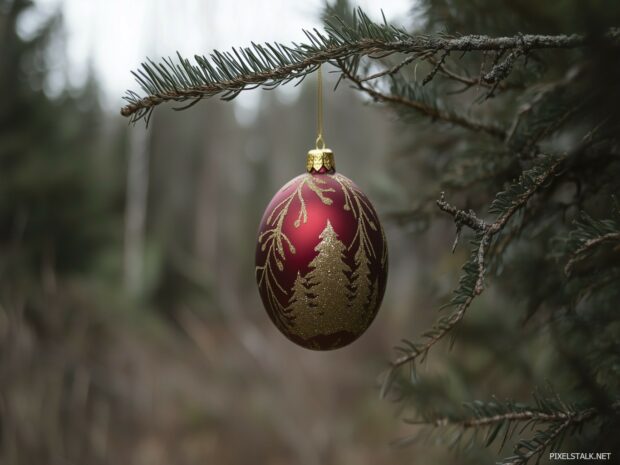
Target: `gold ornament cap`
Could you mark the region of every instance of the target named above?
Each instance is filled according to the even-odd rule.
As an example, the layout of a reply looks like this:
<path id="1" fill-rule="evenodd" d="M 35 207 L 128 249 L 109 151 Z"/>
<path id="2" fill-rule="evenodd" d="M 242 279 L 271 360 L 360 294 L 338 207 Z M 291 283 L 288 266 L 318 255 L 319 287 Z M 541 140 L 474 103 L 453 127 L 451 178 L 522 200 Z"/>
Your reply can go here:
<path id="1" fill-rule="evenodd" d="M 310 173 L 314 171 L 319 173 L 323 167 L 325 171 L 331 171 L 335 170 L 335 162 L 334 155 L 331 149 L 325 148 L 317 148 L 309 151 L 307 155 L 307 161 L 306 170 Z"/>

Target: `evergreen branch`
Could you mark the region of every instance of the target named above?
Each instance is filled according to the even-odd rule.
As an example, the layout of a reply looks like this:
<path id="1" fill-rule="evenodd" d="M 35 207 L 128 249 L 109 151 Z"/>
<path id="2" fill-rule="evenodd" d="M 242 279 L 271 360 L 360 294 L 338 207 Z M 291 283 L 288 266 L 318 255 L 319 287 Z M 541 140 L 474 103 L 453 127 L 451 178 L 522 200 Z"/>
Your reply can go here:
<path id="1" fill-rule="evenodd" d="M 452 252 L 453 254 L 458 243 L 463 225 L 465 225 L 476 231 L 483 231 L 487 229 L 487 224 L 476 216 L 474 211 L 465 212 L 464 210 L 460 210 L 445 201 L 445 193 L 442 192 L 439 200 L 436 201 L 439 208 L 443 211 L 453 216 L 457 231 L 456 232 L 455 240 L 452 247 Z"/>
<path id="2" fill-rule="evenodd" d="M 575 428 L 603 416 L 617 416 L 620 412 L 620 401 L 613 402 L 603 407 L 579 407 L 565 403 L 550 386 L 547 394 L 537 390 L 533 393 L 534 405 L 528 405 L 510 401 L 502 403 L 495 400 L 488 402 L 475 401 L 464 405 L 471 413 L 464 416 L 427 416 L 419 420 L 405 420 L 405 423 L 446 429 L 452 427 L 448 432 L 453 445 L 461 441 L 467 430 L 485 430 L 484 446 L 488 447 L 501 438 L 501 449 L 518 429 L 521 433 L 527 428 L 535 429 L 540 425 L 548 425 L 543 429 L 538 429 L 532 439 L 521 439 L 515 444 L 514 455 L 505 459 L 502 464 L 525 464 L 530 459 L 541 454 L 551 446 L 559 447 L 562 433 L 569 428 Z"/>
<path id="3" fill-rule="evenodd" d="M 591 407 L 578 409 L 574 406 L 568 405 L 560 399 L 556 392 L 549 388 L 549 392 L 546 396 L 537 389 L 534 393 L 534 401 L 535 405 L 531 406 L 510 401 L 503 403 L 497 401 L 485 402 L 478 401 L 464 404 L 466 408 L 472 412 L 471 416 L 464 418 L 458 418 L 444 417 L 428 419 L 420 421 L 405 421 L 410 424 L 424 424 L 436 427 L 441 427 L 453 425 L 465 428 L 475 428 L 491 426 L 503 422 L 529 422 L 532 426 L 539 423 L 581 423 L 603 413 L 617 415 L 620 411 L 620 401 L 612 403 L 604 412 L 596 408 Z"/>
<path id="4" fill-rule="evenodd" d="M 425 339 L 425 343 L 409 344 L 408 351 L 402 356 L 392 362 L 392 369 L 397 368 L 407 363 L 412 362 L 420 358 L 424 360 L 430 350 L 434 345 L 445 337 L 447 333 L 451 331 L 463 318 L 475 296 L 475 294 L 470 295 L 458 306 L 456 311 L 445 317 L 441 317 L 432 328 L 421 336 Z M 397 350 L 405 351 L 401 348 L 397 347 Z"/>
<path id="5" fill-rule="evenodd" d="M 465 428 L 474 428 L 486 426 L 507 421 L 532 421 L 545 423 L 563 421 L 568 421 L 574 418 L 584 418 L 592 416 L 596 410 L 589 409 L 575 414 L 562 412 L 552 413 L 551 414 L 535 411 L 514 412 L 485 417 L 468 419 L 452 424 L 456 424 Z M 442 426 L 450 423 L 447 419 L 435 421 L 435 426 Z"/>
<path id="6" fill-rule="evenodd" d="M 575 410 L 566 406 L 560 402 L 563 409 L 559 411 L 554 415 L 557 419 L 543 420 L 531 420 L 537 423 L 541 422 L 550 424 L 547 429 L 539 429 L 531 439 L 522 439 L 515 445 L 514 450 L 515 454 L 498 463 L 502 465 L 524 465 L 531 459 L 535 457 L 539 459 L 546 450 L 550 448 L 556 448 L 560 446 L 563 438 L 563 434 L 569 429 L 573 429 L 581 427 L 584 423 L 591 421 L 603 415 L 610 415 L 617 416 L 620 411 L 620 401 L 616 401 L 609 405 L 605 412 L 595 408 L 588 408 L 580 410 Z"/>
<path id="7" fill-rule="evenodd" d="M 478 218 L 472 210 L 468 212 L 459 209 L 445 201 L 445 193 L 441 191 L 440 199 L 436 201 L 439 208 L 443 211 L 450 214 L 454 217 L 455 222 L 459 223 L 462 225 L 466 225 L 472 229 L 478 231 L 485 231 L 488 226 L 484 221 Z"/>
<path id="8" fill-rule="evenodd" d="M 443 51 L 438 61 L 435 63 L 433 68 L 429 74 L 423 79 L 422 84 L 423 85 L 425 85 L 433 79 L 437 73 L 443 66 L 450 52 L 448 51 Z"/>
<path id="9" fill-rule="evenodd" d="M 534 95 L 529 101 L 521 105 L 507 133 L 506 144 L 514 151 L 521 154 L 527 154 L 534 150 L 538 142 L 551 134 L 559 128 L 579 110 L 588 99 L 571 95 L 570 90 L 575 81 L 584 74 L 585 65 L 571 67 L 562 79 L 536 88 Z"/>
<path id="10" fill-rule="evenodd" d="M 562 163 L 567 156 L 560 157 L 542 156 L 539 164 L 526 171 L 504 191 L 499 193 L 491 204 L 490 212 L 499 214 L 493 223 L 480 223 L 476 216 L 463 212 L 468 222 L 475 226 L 476 236 L 470 257 L 463 267 L 464 273 L 461 278 L 454 296 L 449 305 L 456 305 L 456 310 L 452 313 L 437 320 L 433 327 L 422 335 L 422 342 L 414 343 L 404 340 L 404 346 L 396 348 L 402 355 L 392 362 L 382 390 L 384 396 L 394 376 L 395 370 L 408 363 L 413 363 L 419 359 L 423 361 L 432 347 L 441 340 L 464 318 L 465 314 L 476 296 L 480 295 L 484 291 L 483 279 L 485 271 L 485 264 L 484 259 L 494 236 L 501 232 L 515 213 L 525 207 L 530 198 L 540 190 L 551 178 L 557 174 Z M 458 215 L 458 209 L 442 202 L 441 198 L 438 206 L 454 216 Z"/>
<path id="11" fill-rule="evenodd" d="M 404 67 L 421 57 L 421 55 L 415 54 L 408 57 L 392 67 L 360 79 L 361 82 L 364 82 L 380 78 L 386 76 L 392 76 L 398 72 Z"/>
<path id="12" fill-rule="evenodd" d="M 494 96 L 495 91 L 503 80 L 508 77 L 516 61 L 520 56 L 525 55 L 526 51 L 524 47 L 518 47 L 510 52 L 503 62 L 494 64 L 493 68 L 487 73 L 480 78 L 480 80 L 492 85 L 492 86 L 487 94 L 486 93 L 485 100 Z"/>
<path id="13" fill-rule="evenodd" d="M 440 63 L 432 57 L 426 59 L 435 66 L 439 65 L 438 68 L 441 74 L 448 78 L 465 85 L 464 89 L 458 91 L 459 93 L 474 86 L 478 86 L 487 88 L 491 88 L 493 85 L 487 83 L 480 78 L 473 78 L 459 74 L 449 68 L 444 64 Z M 524 87 L 523 84 L 500 82 L 496 84 L 496 88 L 500 90 L 516 89 L 520 89 Z"/>
<path id="14" fill-rule="evenodd" d="M 403 366 L 410 363 L 412 364 L 419 360 L 424 361 L 430 350 L 433 346 L 445 337 L 453 328 L 457 326 L 464 317 L 466 312 L 473 301 L 476 295 L 473 291 L 473 284 L 472 276 L 475 276 L 475 256 L 473 256 L 463 265 L 464 273 L 459 282 L 459 288 L 455 292 L 455 296 L 450 303 L 452 305 L 457 305 L 457 309 L 449 315 L 440 317 L 429 330 L 422 334 L 420 342 L 414 342 L 403 340 L 403 345 L 394 348 L 403 354 L 392 362 L 383 383 L 381 393 L 381 397 L 385 397 L 390 388 L 398 369 Z"/>
<path id="15" fill-rule="evenodd" d="M 551 135 L 561 127 L 569 120 L 585 105 L 585 101 L 582 101 L 568 108 L 553 121 L 553 123 L 547 125 L 544 130 L 541 131 L 529 140 L 527 142 L 522 149 L 522 153 L 527 154 L 535 150 L 537 143 L 542 140 Z"/>
<path id="16" fill-rule="evenodd" d="M 597 220 L 591 217 L 584 212 L 581 219 L 575 223 L 576 227 L 569 234 L 565 241 L 566 256 L 568 255 L 569 259 L 564 268 L 565 275 L 570 276 L 575 265 L 583 260 L 597 248 L 606 243 L 612 242 L 616 242 L 620 243 L 620 226 L 615 220 Z"/>
<path id="17" fill-rule="evenodd" d="M 605 242 L 609 242 L 613 241 L 620 242 L 620 232 L 616 232 L 614 233 L 610 233 L 590 239 L 584 243 L 582 247 L 577 250 L 574 255 L 569 261 L 566 265 L 564 269 L 566 275 L 570 276 L 572 268 L 577 262 L 582 260 L 588 252 Z"/>
<path id="18" fill-rule="evenodd" d="M 542 455 L 547 449 L 560 447 L 563 439 L 564 433 L 570 429 L 578 429 L 587 422 L 605 415 L 617 416 L 620 412 L 620 401 L 616 401 L 609 405 L 607 411 L 602 411 L 596 408 L 588 408 L 578 411 L 571 409 L 556 414 L 557 419 L 553 420 L 530 420 L 536 422 L 551 423 L 547 429 L 537 431 L 532 439 L 522 439 L 515 445 L 514 449 L 515 455 L 509 457 L 498 463 L 501 465 L 524 465 L 531 459 L 535 457 L 539 460 Z"/>
<path id="19" fill-rule="evenodd" d="M 149 60 L 133 73 L 143 93 L 128 90 L 124 98 L 128 102 L 121 110 L 122 115 L 130 118 L 134 122 L 142 118 L 148 119 L 156 106 L 162 103 L 172 101 L 178 102 L 195 101 L 219 95 L 226 100 L 232 99 L 242 91 L 257 87 L 272 88 L 295 79 L 302 78 L 314 71 L 322 63 L 380 54 L 384 56 L 396 53 L 431 54 L 438 52 L 511 51 L 518 49 L 566 49 L 587 46 L 588 38 L 582 35 L 520 35 L 512 37 L 492 37 L 477 35 L 459 36 L 438 35 L 434 36 L 408 34 L 404 29 L 390 25 L 386 22 L 375 23 L 360 8 L 354 12 L 352 23 L 348 24 L 338 18 L 326 24 L 324 31 L 306 31 L 308 43 L 285 45 L 279 43 L 253 44 L 249 47 L 224 52 L 214 51 L 209 57 L 196 55 L 194 63 L 178 54 L 176 62 L 166 57 L 159 63 Z M 616 42 L 620 36 L 618 29 L 610 29 L 606 35 L 607 40 Z"/>
<path id="20" fill-rule="evenodd" d="M 532 458 L 536 456 L 540 457 L 547 448 L 551 447 L 558 438 L 572 423 L 568 420 L 561 423 L 551 425 L 548 429 L 537 431 L 533 439 L 527 440 L 521 440 L 515 448 L 516 455 L 507 458 L 500 463 L 503 465 L 524 465 Z"/>
<path id="21" fill-rule="evenodd" d="M 478 276 L 475 288 L 475 293 L 480 295 L 484 286 L 483 280 L 485 271 L 484 262 L 484 257 L 491 242 L 492 238 L 502 230 L 513 215 L 527 204 L 529 200 L 548 180 L 556 174 L 561 163 L 566 157 L 545 157 L 541 164 L 523 173 L 517 181 L 510 186 L 508 190 L 500 193 L 492 203 L 490 211 L 500 213 L 499 217 L 491 224 L 486 229 L 481 239 L 478 251 Z"/>
<path id="22" fill-rule="evenodd" d="M 477 132 L 484 132 L 492 136 L 503 140 L 505 137 L 505 131 L 501 128 L 497 126 L 483 123 L 473 120 L 461 115 L 443 110 L 419 100 L 403 97 L 402 94 L 407 94 L 407 89 L 392 95 L 387 95 L 364 83 L 363 79 L 357 76 L 352 72 L 348 68 L 341 60 L 338 64 L 344 76 L 356 85 L 358 89 L 366 93 L 376 101 L 394 104 L 413 109 L 425 116 L 435 120 L 440 120 L 449 123 Z"/>

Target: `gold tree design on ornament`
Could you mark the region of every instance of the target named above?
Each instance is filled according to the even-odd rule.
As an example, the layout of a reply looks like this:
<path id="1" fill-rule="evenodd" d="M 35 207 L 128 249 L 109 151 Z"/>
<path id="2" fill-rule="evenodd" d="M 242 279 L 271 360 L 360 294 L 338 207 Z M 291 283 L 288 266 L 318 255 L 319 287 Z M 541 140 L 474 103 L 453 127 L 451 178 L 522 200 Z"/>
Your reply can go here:
<path id="1" fill-rule="evenodd" d="M 377 259 L 375 250 L 369 236 L 369 230 L 379 230 L 385 242 L 384 230 L 374 220 L 374 211 L 361 191 L 346 177 L 336 174 L 329 176 L 339 184 L 344 198 L 343 210 L 350 212 L 357 221 L 356 232 L 348 247 L 341 242 L 329 221 L 320 236 L 322 240 L 315 250 L 319 253 L 310 264 L 311 271 L 303 277 L 299 272 L 290 292 L 291 297 L 286 310 L 294 321 L 295 333 L 307 340 L 316 335 L 333 333 L 344 330 L 354 333 L 364 331 L 373 315 L 367 311 L 376 307 L 378 298 L 379 285 L 377 276 L 371 283 L 370 258 Z M 350 250 L 357 245 L 357 249 L 354 256 L 354 269 L 349 280 L 348 273 L 352 271 L 343 260 L 345 250 Z M 385 266 L 387 250 L 384 243 L 381 253 L 381 264 Z"/>
<path id="2" fill-rule="evenodd" d="M 326 205 L 331 205 L 334 201 L 324 193 L 334 192 L 334 188 L 320 187 L 327 182 L 310 174 L 306 174 L 289 195 L 275 206 L 266 221 L 266 225 L 271 227 L 259 235 L 258 241 L 262 251 L 266 253 L 264 264 L 255 268 L 258 278 L 258 287 L 264 286 L 268 302 L 274 312 L 274 316 L 283 327 L 290 327 L 291 317 L 287 314 L 291 311 L 279 302 L 278 292 L 284 296 L 288 295 L 278 281 L 273 269 L 274 263 L 280 272 L 284 270 L 285 252 L 285 246 L 291 254 L 295 254 L 296 250 L 289 238 L 282 230 L 284 221 L 288 214 L 291 204 L 296 197 L 300 203 L 300 208 L 294 225 L 297 229 L 302 223 L 307 223 L 307 209 L 302 190 L 305 185 Z M 296 182 L 295 178 L 282 188 L 285 190 Z"/>
<path id="3" fill-rule="evenodd" d="M 365 310 L 376 307 L 378 296 L 378 281 L 376 277 L 372 288 L 368 277 L 370 273 L 367 262 L 361 262 L 357 270 L 367 280 L 360 284 L 357 295 L 348 292 L 351 286 L 351 281 L 347 275 L 352 271 L 345 261 L 346 246 L 340 239 L 328 219 L 326 225 L 319 237 L 321 240 L 314 250 L 318 253 L 309 265 L 310 271 L 303 277 L 299 271 L 292 287 L 289 303 L 286 309 L 293 319 L 294 333 L 312 346 L 312 338 L 319 335 L 335 334 L 344 331 L 354 334 L 358 334 L 365 330 L 374 314 Z"/>
<path id="4" fill-rule="evenodd" d="M 378 285 L 377 280 L 372 284 L 370 280 L 370 269 L 369 265 L 370 259 L 377 259 L 375 251 L 369 236 L 368 228 L 374 231 L 380 230 L 382 238 L 381 265 L 386 266 L 387 252 L 385 235 L 382 227 L 373 221 L 374 212 L 364 194 L 347 178 L 337 173 L 333 177 L 341 186 L 345 199 L 344 210 L 351 210 L 354 217 L 358 221 L 356 233 L 349 246 L 350 250 L 357 242 L 357 249 L 354 256 L 356 268 L 352 275 L 351 285 L 354 291 L 354 297 L 350 304 L 351 308 L 357 312 L 361 312 L 366 308 L 372 308 L 373 299 L 377 299 Z"/>
<path id="5" fill-rule="evenodd" d="M 329 220 L 327 220 L 326 226 L 319 236 L 320 241 L 314 250 L 318 253 L 309 264 L 310 271 L 303 277 L 298 270 L 297 277 L 291 291 L 291 297 L 287 311 L 291 312 L 294 319 L 295 333 L 306 340 L 318 335 L 332 334 L 347 328 L 350 321 L 349 315 L 345 312 L 339 312 L 335 310 L 348 308 L 350 296 L 346 291 L 350 284 L 347 274 L 352 270 L 345 262 L 346 245 L 340 241 Z"/>

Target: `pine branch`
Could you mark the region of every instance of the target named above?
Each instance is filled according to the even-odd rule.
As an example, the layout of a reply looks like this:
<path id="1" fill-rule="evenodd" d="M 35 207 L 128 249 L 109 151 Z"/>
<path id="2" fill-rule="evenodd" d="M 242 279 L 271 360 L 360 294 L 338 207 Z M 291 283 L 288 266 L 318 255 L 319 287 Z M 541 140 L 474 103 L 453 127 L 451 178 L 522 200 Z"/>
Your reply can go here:
<path id="1" fill-rule="evenodd" d="M 507 421 L 531 421 L 547 423 L 552 422 L 565 421 L 575 419 L 581 421 L 594 415 L 595 409 L 587 409 L 582 412 L 572 413 L 559 412 L 555 413 L 545 413 L 537 411 L 532 411 L 514 412 L 478 418 L 469 419 L 454 423 L 465 428 L 475 428 L 490 425 Z M 442 420 L 435 421 L 435 426 L 442 426 L 449 423 L 445 418 L 443 422 Z"/>
<path id="2" fill-rule="evenodd" d="M 398 72 L 404 67 L 421 57 L 417 54 L 413 54 L 408 57 L 390 68 L 365 77 L 359 80 L 362 82 L 365 82 L 377 79 L 381 77 L 388 76 L 392 76 Z"/>
<path id="3" fill-rule="evenodd" d="M 500 214 L 493 224 L 489 225 L 486 229 L 481 240 L 478 252 L 478 278 L 476 282 L 475 291 L 478 294 L 482 292 L 484 286 L 483 282 L 485 269 L 483 260 L 492 238 L 502 230 L 513 215 L 527 204 L 530 198 L 548 181 L 558 173 L 560 165 L 567 156 L 561 156 L 559 157 L 545 157 L 539 165 L 523 173 L 517 181 L 510 186 L 508 190 L 500 193 L 498 195 L 491 205 L 490 212 L 495 212 Z"/>
<path id="4" fill-rule="evenodd" d="M 549 427 L 545 429 L 541 429 L 537 430 L 533 438 L 519 440 L 514 448 L 515 454 L 498 463 L 502 465 L 525 465 L 531 459 L 536 457 L 539 460 L 546 450 L 560 447 L 563 439 L 564 433 L 570 429 L 578 429 L 584 424 L 605 415 L 610 416 L 617 416 L 620 412 L 620 401 L 614 402 L 604 410 L 600 410 L 596 408 L 586 408 L 581 410 L 577 410 L 564 404 L 557 396 L 553 399 L 551 405 L 557 405 L 558 401 L 560 409 L 547 420 L 531 420 L 534 425 L 540 423 L 548 423 Z"/>
<path id="5" fill-rule="evenodd" d="M 194 63 L 178 54 L 176 62 L 169 58 L 157 63 L 148 59 L 134 74 L 143 94 L 128 90 L 124 98 L 128 102 L 121 110 L 122 115 L 130 118 L 134 122 L 142 118 L 148 119 L 156 106 L 169 101 L 194 103 L 198 100 L 220 95 L 225 100 L 231 100 L 243 90 L 259 87 L 272 88 L 295 79 L 302 79 L 317 68 L 319 64 L 357 57 L 403 53 L 426 55 L 437 52 L 501 51 L 548 49 L 566 49 L 586 46 L 589 39 L 581 35 L 520 35 L 512 37 L 493 37 L 474 35 L 457 37 L 445 35 L 428 36 L 410 34 L 403 29 L 390 25 L 386 22 L 376 23 L 358 8 L 355 12 L 351 26 L 336 18 L 333 22 L 327 23 L 324 31 L 306 31 L 308 43 L 286 45 L 278 43 L 254 44 L 249 47 L 224 52 L 214 51 L 209 57 L 196 55 Z M 620 30 L 612 29 L 605 34 L 608 40 L 617 42 L 620 37 Z"/>
<path id="6" fill-rule="evenodd" d="M 477 231 L 470 257 L 463 267 L 464 272 L 450 304 L 456 306 L 456 311 L 439 319 L 432 328 L 422 335 L 422 341 L 417 343 L 403 341 L 403 345 L 396 348 L 402 355 L 392 362 L 391 367 L 384 381 L 382 395 L 386 394 L 398 368 L 409 363 L 414 363 L 419 359 L 423 361 L 432 347 L 446 336 L 464 317 L 473 300 L 484 291 L 485 258 L 493 237 L 500 233 L 515 213 L 525 207 L 530 198 L 535 194 L 552 178 L 560 171 L 560 166 L 567 156 L 542 156 L 539 164 L 526 171 L 506 190 L 498 194 L 490 208 L 490 212 L 499 214 L 493 223 L 484 223 L 474 215 L 462 212 L 446 203 L 442 198 L 438 203 L 439 207 L 456 217 L 464 218 Z"/>
<path id="7" fill-rule="evenodd" d="M 538 430 L 533 439 L 520 441 L 515 448 L 516 455 L 507 458 L 500 463 L 503 465 L 525 465 L 532 457 L 541 457 L 545 450 L 553 445 L 564 431 L 571 425 L 571 421 L 567 420 L 561 423 L 551 425 L 547 430 Z"/>
<path id="8" fill-rule="evenodd" d="M 586 254 L 605 242 L 620 242 L 620 232 L 616 232 L 612 233 L 608 233 L 585 241 L 583 245 L 575 252 L 573 257 L 569 261 L 566 265 L 564 270 L 566 275 L 570 276 L 572 268 L 576 263 L 584 258 Z"/>
<path id="9" fill-rule="evenodd" d="M 545 85 L 536 87 L 532 98 L 520 107 L 507 134 L 506 143 L 513 151 L 522 154 L 532 154 L 538 142 L 553 133 L 572 117 L 575 113 L 588 99 L 583 96 L 577 96 L 570 92 L 578 78 L 582 77 L 586 68 L 583 64 L 570 68 L 562 79 Z"/>
<path id="10" fill-rule="evenodd" d="M 488 225 L 482 220 L 478 218 L 473 210 L 466 212 L 464 210 L 460 210 L 445 201 L 445 193 L 442 191 L 440 199 L 435 202 L 441 210 L 453 216 L 457 229 L 454 243 L 452 249 L 453 254 L 459 241 L 462 228 L 465 225 L 476 231 L 485 231 Z"/>
<path id="11" fill-rule="evenodd" d="M 338 64 L 344 76 L 352 82 L 360 90 L 366 93 L 376 101 L 394 104 L 413 109 L 425 116 L 435 120 L 440 120 L 449 123 L 477 132 L 484 132 L 503 141 L 506 134 L 504 130 L 497 126 L 480 122 L 452 112 L 446 111 L 417 99 L 402 97 L 405 95 L 414 93 L 409 85 L 403 88 L 391 95 L 387 95 L 364 83 L 368 78 L 364 79 L 360 78 L 350 71 L 346 65 L 340 60 Z"/>
<path id="12" fill-rule="evenodd" d="M 450 69 L 444 64 L 439 62 L 432 57 L 427 60 L 438 68 L 438 71 L 443 75 L 448 78 L 465 85 L 463 89 L 452 93 L 460 93 L 473 87 L 476 86 L 487 88 L 495 87 L 500 90 L 517 89 L 522 89 L 525 85 L 517 83 L 512 83 L 498 82 L 492 85 L 484 81 L 481 76 L 478 78 L 474 78 L 462 75 Z"/>
<path id="13" fill-rule="evenodd" d="M 545 393 L 537 390 L 533 393 L 534 405 L 532 406 L 510 401 L 503 403 L 497 401 L 487 402 L 478 401 L 464 404 L 464 407 L 472 412 L 471 416 L 463 418 L 452 418 L 448 417 L 432 418 L 419 421 L 405 421 L 410 424 L 424 424 L 436 427 L 442 427 L 452 425 L 464 428 L 475 428 L 492 426 L 498 423 L 507 422 L 528 422 L 532 426 L 541 423 L 563 423 L 567 421 L 571 423 L 580 423 L 603 413 L 617 415 L 620 411 L 620 401 L 612 403 L 603 411 L 590 407 L 581 409 L 567 404 L 560 399 L 556 392 L 549 388 L 549 392 Z"/>
<path id="14" fill-rule="evenodd" d="M 580 220 L 575 222 L 575 229 L 571 231 L 565 241 L 565 253 L 569 258 L 563 270 L 567 276 L 571 276 L 573 269 L 577 264 L 585 259 L 599 247 L 606 243 L 612 243 L 617 242 L 620 246 L 620 225 L 614 220 L 597 220 L 591 217 L 584 212 Z"/>
<path id="15" fill-rule="evenodd" d="M 518 429 L 521 434 L 526 428 L 534 429 L 545 424 L 546 428 L 539 428 L 532 439 L 521 439 L 515 444 L 514 454 L 500 463 L 507 464 L 525 464 L 530 459 L 540 455 L 550 447 L 559 447 L 561 440 L 561 434 L 568 429 L 577 427 L 604 416 L 617 416 L 620 412 L 620 400 L 601 407 L 578 406 L 565 403 L 550 386 L 547 391 L 536 390 L 533 394 L 534 402 L 532 406 L 512 401 L 500 402 L 494 400 L 490 402 L 477 401 L 463 405 L 470 413 L 463 416 L 439 416 L 427 415 L 420 420 L 405 420 L 407 424 L 422 425 L 443 429 L 445 435 L 451 438 L 451 445 L 461 442 L 468 430 L 477 431 L 486 431 L 483 441 L 486 448 L 501 439 L 500 450 Z"/>
<path id="16" fill-rule="evenodd" d="M 525 49 L 518 47 L 509 53 L 505 60 L 500 63 L 496 64 L 489 72 L 482 76 L 482 80 L 488 84 L 494 84 L 498 83 L 507 77 L 515 63 L 517 59 L 521 56 L 525 54 Z"/>

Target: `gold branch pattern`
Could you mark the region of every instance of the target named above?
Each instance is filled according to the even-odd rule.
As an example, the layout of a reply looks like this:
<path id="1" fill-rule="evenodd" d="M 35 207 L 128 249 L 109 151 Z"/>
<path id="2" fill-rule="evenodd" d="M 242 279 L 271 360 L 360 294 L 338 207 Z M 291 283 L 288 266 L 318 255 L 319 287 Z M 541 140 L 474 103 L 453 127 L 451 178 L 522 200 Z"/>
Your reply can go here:
<path id="1" fill-rule="evenodd" d="M 300 339 L 307 348 L 325 348 L 315 337 L 333 335 L 331 348 L 345 345 L 366 329 L 374 317 L 378 306 L 380 285 L 378 275 L 371 280 L 371 262 L 379 260 L 380 267 L 386 266 L 387 251 L 383 229 L 376 219 L 376 213 L 363 193 L 347 178 L 339 174 L 326 175 L 339 185 L 344 199 L 343 209 L 351 214 L 357 223 L 354 235 L 348 245 L 343 244 L 328 219 L 323 231 L 319 236 L 320 241 L 314 250 L 318 253 L 309 265 L 310 271 L 304 276 L 298 270 L 297 277 L 288 293 L 279 282 L 272 266 L 283 272 L 286 250 L 295 255 L 296 251 L 290 239 L 283 230 L 283 224 L 295 199 L 299 199 L 299 209 L 293 224 L 296 229 L 308 221 L 307 204 L 303 194 L 303 187 L 307 186 L 325 205 L 333 205 L 333 200 L 328 195 L 335 192 L 334 188 L 324 186 L 328 182 L 323 177 L 305 174 L 300 182 L 298 177 L 282 189 L 286 190 L 293 183 L 297 183 L 295 189 L 276 205 L 266 220 L 267 229 L 258 236 L 260 250 L 266 253 L 264 264 L 256 267 L 259 287 L 264 286 L 266 298 L 280 328 Z M 370 237 L 372 231 L 380 233 L 382 242 L 381 250 L 376 250 Z M 354 269 L 347 265 L 347 252 L 354 248 Z M 281 304 L 283 297 L 287 298 L 288 305 Z"/>
<path id="2" fill-rule="evenodd" d="M 326 182 L 306 173 L 293 192 L 275 206 L 267 219 L 266 224 L 271 227 L 260 234 L 258 240 L 262 252 L 267 251 L 264 264 L 255 268 L 259 288 L 264 285 L 268 302 L 275 311 L 274 316 L 283 327 L 289 327 L 291 319 L 288 314 L 290 311 L 280 303 L 277 292 L 278 291 L 286 297 L 287 293 L 279 283 L 272 267 L 274 263 L 280 272 L 284 270 L 285 251 L 284 244 L 286 244 L 290 253 L 295 254 L 296 250 L 289 238 L 282 230 L 283 225 L 293 199 L 298 198 L 300 202 L 300 208 L 297 219 L 294 224 L 296 228 L 307 221 L 307 211 L 302 192 L 303 186 L 308 186 L 319 198 L 325 205 L 331 205 L 333 200 L 325 196 L 325 192 L 334 192 L 333 188 L 323 188 L 319 185 Z M 285 190 L 296 182 L 298 178 L 294 178 L 282 189 Z"/>
<path id="3" fill-rule="evenodd" d="M 340 174 L 337 173 L 332 176 L 340 185 L 345 197 L 345 201 L 344 210 L 352 210 L 353 215 L 358 221 L 358 228 L 349 248 L 352 248 L 356 241 L 359 240 L 359 247 L 363 247 L 370 257 L 376 258 L 375 251 L 369 238 L 367 228 L 377 231 L 377 226 L 373 220 L 368 216 L 368 212 L 375 213 L 365 196 L 353 182 Z M 351 198 L 355 203 L 356 208 L 351 208 L 352 205 Z M 382 237 L 384 239 L 382 227 L 381 229 Z"/>

